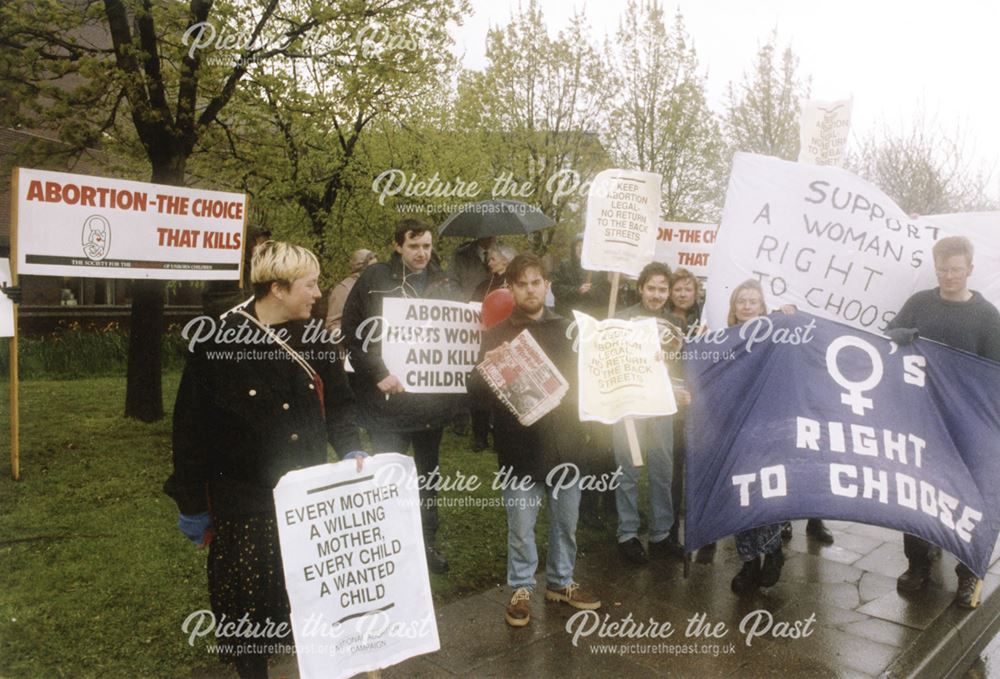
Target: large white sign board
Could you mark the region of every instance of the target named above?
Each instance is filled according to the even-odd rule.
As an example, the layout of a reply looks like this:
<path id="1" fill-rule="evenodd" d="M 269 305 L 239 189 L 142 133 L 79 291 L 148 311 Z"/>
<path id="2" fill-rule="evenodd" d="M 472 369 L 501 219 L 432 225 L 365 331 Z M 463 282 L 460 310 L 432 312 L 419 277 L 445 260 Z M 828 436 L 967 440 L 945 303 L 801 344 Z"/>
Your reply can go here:
<path id="1" fill-rule="evenodd" d="M 438 650 L 440 646 L 429 583 L 419 509 L 416 468 L 412 458 L 391 452 L 366 459 L 360 473 L 353 460 L 292 471 L 281 478 L 274 493 L 285 581 L 291 607 L 291 616 L 300 676 L 304 679 L 336 679 L 396 664 L 409 657 Z"/>
<path id="2" fill-rule="evenodd" d="M 239 280 L 246 210 L 246 195 L 114 179 L 19 168 L 15 170 L 18 274 L 27 275 L 180 280 Z"/>
<path id="3" fill-rule="evenodd" d="M 1000 303 L 1000 249 L 997 242 L 997 213 L 909 218 L 882 190 L 838 167 L 799 164 L 770 157 L 739 153 L 734 159 L 722 221 L 710 263 L 706 315 L 710 329 L 725 328 L 730 292 L 747 278 L 761 281 L 769 310 L 787 302 L 803 310 L 871 332 L 881 332 L 913 292 L 937 286 L 931 249 L 938 239 L 950 235 L 966 235 L 976 247 L 972 288 L 981 291 L 994 305 Z"/>

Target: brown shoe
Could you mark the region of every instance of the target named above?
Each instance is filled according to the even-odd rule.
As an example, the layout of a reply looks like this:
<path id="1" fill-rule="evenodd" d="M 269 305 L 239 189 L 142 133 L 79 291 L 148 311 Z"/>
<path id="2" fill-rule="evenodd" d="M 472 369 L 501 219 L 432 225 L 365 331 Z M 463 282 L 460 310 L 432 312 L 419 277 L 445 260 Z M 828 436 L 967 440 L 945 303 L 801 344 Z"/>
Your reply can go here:
<path id="1" fill-rule="evenodd" d="M 564 602 L 575 608 L 585 610 L 595 610 L 601 608 L 601 603 L 598 598 L 585 590 L 577 582 L 571 582 L 568 586 L 562 589 L 557 589 L 547 588 L 545 596 L 547 600 L 552 601 Z"/>
<path id="2" fill-rule="evenodd" d="M 530 621 L 530 597 L 531 591 L 523 587 L 514 591 L 505 611 L 505 619 L 508 624 L 515 627 L 526 626 Z"/>

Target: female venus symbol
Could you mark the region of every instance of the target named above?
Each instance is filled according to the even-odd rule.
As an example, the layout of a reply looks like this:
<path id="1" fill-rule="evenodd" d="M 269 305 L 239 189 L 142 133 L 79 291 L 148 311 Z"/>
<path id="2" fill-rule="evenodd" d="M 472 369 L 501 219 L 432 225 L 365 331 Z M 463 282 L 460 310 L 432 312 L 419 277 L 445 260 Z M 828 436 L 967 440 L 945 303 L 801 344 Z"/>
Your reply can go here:
<path id="1" fill-rule="evenodd" d="M 841 336 L 832 341 L 826 350 L 826 366 L 829 374 L 838 385 L 848 391 L 840 396 L 842 403 L 851 406 L 852 412 L 858 415 L 864 415 L 866 409 L 873 409 L 873 400 L 863 396 L 864 392 L 870 390 L 879 384 L 883 376 L 883 364 L 879 353 L 871 344 L 864 340 L 853 336 Z M 848 347 L 855 347 L 867 354 L 872 364 L 872 371 L 866 379 L 855 382 L 850 381 L 844 377 L 837 364 L 837 359 L 841 350 Z"/>

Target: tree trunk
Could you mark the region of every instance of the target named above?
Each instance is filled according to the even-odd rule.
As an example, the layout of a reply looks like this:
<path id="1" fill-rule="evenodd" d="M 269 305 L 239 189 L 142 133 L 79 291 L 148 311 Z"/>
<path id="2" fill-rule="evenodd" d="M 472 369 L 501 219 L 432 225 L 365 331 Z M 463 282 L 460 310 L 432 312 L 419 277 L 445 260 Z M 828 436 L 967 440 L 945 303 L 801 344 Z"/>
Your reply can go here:
<path id="1" fill-rule="evenodd" d="M 125 416 L 145 422 L 152 422 L 163 418 L 161 369 L 164 298 L 164 280 L 134 280 L 132 288 L 131 324 L 129 338 Z"/>
<path id="2" fill-rule="evenodd" d="M 153 422 L 164 418 L 162 392 L 162 351 L 165 281 L 141 279 L 133 281 L 127 369 L 127 383 L 124 416 L 146 422 Z M 153 160 L 152 182 L 156 183 L 181 186 L 183 182 L 186 155 L 180 150 L 159 161 Z"/>

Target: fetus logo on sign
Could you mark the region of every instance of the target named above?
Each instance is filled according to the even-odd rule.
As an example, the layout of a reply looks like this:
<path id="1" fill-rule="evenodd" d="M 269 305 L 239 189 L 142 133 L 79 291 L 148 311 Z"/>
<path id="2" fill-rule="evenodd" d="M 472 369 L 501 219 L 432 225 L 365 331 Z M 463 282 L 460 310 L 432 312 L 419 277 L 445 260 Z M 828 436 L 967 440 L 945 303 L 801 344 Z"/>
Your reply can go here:
<path id="1" fill-rule="evenodd" d="M 102 260 L 109 253 L 111 237 L 111 228 L 107 219 L 99 215 L 92 215 L 84 221 L 82 232 L 82 245 L 84 254 L 91 260 L 96 261 Z"/>

